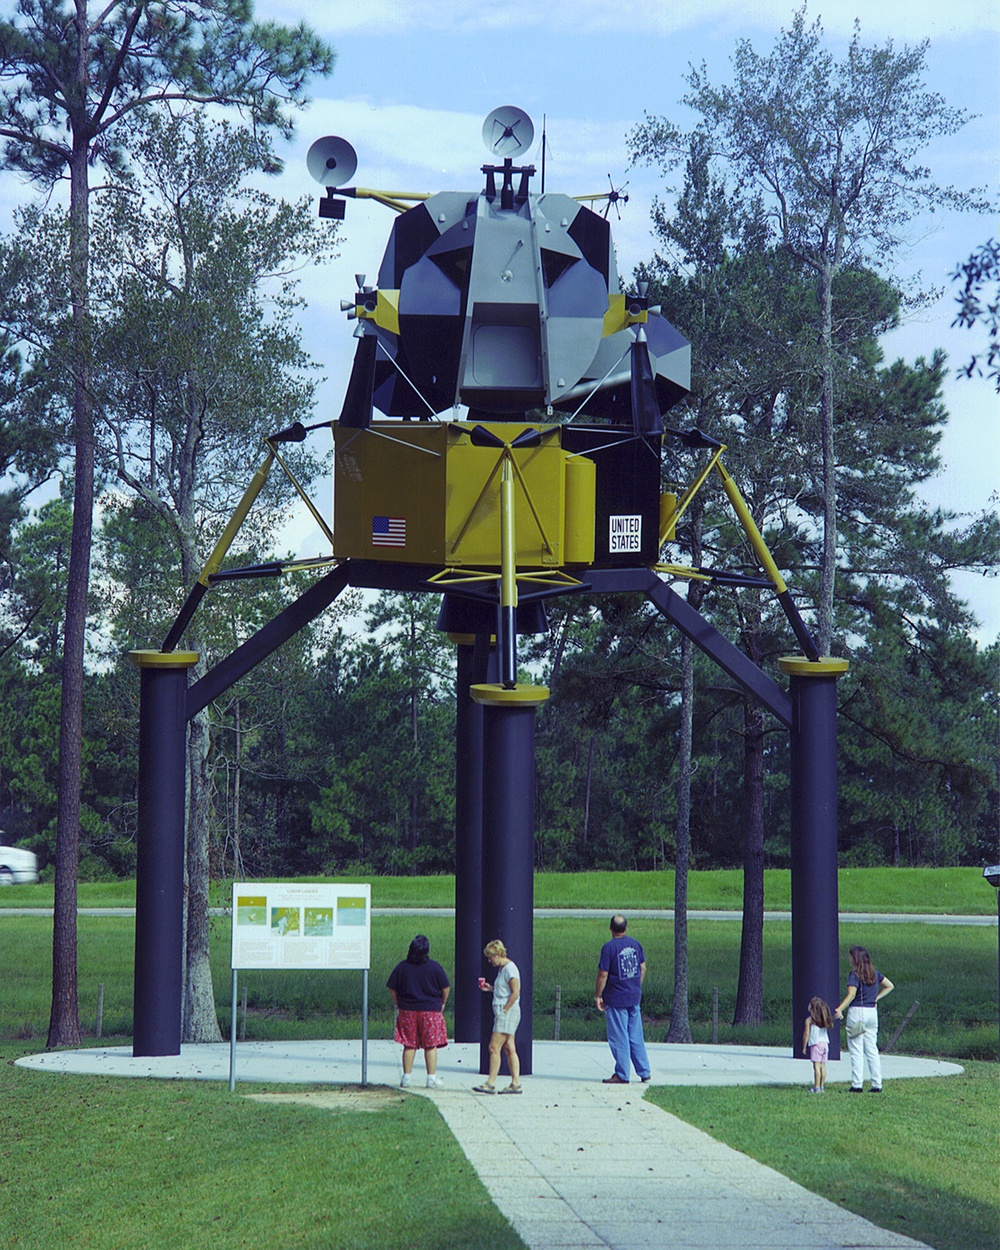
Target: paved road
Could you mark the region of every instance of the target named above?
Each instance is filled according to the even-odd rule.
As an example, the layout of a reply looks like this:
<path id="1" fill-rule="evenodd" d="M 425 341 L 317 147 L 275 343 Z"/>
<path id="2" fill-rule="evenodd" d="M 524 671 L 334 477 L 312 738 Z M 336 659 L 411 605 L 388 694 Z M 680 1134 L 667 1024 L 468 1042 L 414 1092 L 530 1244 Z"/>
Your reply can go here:
<path id="1" fill-rule="evenodd" d="M 998 926 L 998 915 L 973 916 L 967 915 L 933 914 L 858 913 L 840 912 L 841 923 L 922 923 L 929 924 Z M 608 909 L 574 909 L 534 908 L 535 919 L 567 918 L 582 919 L 608 919 Z M 373 915 L 437 915 L 454 917 L 455 909 L 409 908 L 373 909 Z M 742 911 L 704 910 L 688 910 L 688 920 L 742 921 Z M 649 919 L 674 920 L 674 909 L 642 909 L 628 911 L 629 919 Z M 791 911 L 764 911 L 764 921 L 791 921 Z"/>
<path id="2" fill-rule="evenodd" d="M 998 915 L 862 913 L 840 912 L 840 922 L 846 924 L 891 923 L 919 923 L 931 925 L 998 926 Z M 606 919 L 610 912 L 606 909 L 569 909 L 535 908 L 534 915 L 536 920 L 567 918 L 578 919 Z M 455 918 L 455 908 L 379 908 L 372 908 L 372 916 L 434 916 L 444 918 Z M 710 911 L 688 910 L 688 920 L 742 921 L 742 911 Z M 135 917 L 135 908 L 83 908 L 78 909 L 78 916 L 112 916 Z M 0 907 L 0 915 L 52 917 L 52 908 Z M 629 910 L 629 919 L 647 919 L 674 920 L 674 909 Z M 764 911 L 764 921 L 791 921 L 791 911 Z M 211 915 L 229 916 L 231 908 L 211 908 Z"/>

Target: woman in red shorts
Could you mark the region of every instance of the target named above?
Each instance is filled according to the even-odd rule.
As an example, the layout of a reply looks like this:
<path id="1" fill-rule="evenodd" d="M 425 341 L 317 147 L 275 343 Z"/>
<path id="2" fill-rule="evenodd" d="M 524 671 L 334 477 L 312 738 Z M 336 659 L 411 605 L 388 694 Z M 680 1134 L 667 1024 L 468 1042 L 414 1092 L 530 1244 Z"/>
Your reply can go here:
<path id="1" fill-rule="evenodd" d="M 428 1088 L 443 1086 L 443 1078 L 436 1075 L 437 1049 L 448 1045 L 446 1026 L 443 1013 L 450 991 L 450 983 L 442 965 L 429 958 L 429 941 L 425 935 L 417 935 L 411 942 L 406 960 L 396 965 L 386 983 L 397 1011 L 393 1040 L 403 1046 L 401 1087 L 412 1085 L 412 1072 L 416 1050 L 423 1048 L 427 1075 L 426 1082 Z"/>

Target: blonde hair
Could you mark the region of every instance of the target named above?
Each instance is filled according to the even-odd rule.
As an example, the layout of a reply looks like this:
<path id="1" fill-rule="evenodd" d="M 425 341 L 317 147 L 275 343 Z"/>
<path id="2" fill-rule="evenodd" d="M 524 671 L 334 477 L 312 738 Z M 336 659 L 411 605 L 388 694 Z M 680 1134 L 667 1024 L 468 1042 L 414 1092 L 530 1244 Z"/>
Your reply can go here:
<path id="1" fill-rule="evenodd" d="M 484 954 L 486 958 L 490 958 L 494 956 L 501 956 L 506 957 L 507 953 L 504 943 L 501 940 L 497 939 L 488 943 L 484 949 Z"/>

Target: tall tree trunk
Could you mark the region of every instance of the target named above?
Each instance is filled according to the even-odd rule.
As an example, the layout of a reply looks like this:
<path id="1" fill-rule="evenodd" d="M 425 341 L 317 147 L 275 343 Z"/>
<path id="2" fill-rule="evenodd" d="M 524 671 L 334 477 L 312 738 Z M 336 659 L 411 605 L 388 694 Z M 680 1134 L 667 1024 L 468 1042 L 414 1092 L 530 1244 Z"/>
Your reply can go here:
<path id="1" fill-rule="evenodd" d="M 584 796 L 584 804 L 582 824 L 581 846 L 585 848 L 588 843 L 592 781 L 595 752 L 596 732 L 592 731 L 590 737 L 589 744 Z"/>
<path id="2" fill-rule="evenodd" d="M 671 1020 L 665 1041 L 676 1043 L 690 1043 L 692 1039 L 689 1020 L 687 897 L 691 845 L 691 788 L 693 748 L 694 674 L 694 644 L 685 635 L 681 640 L 681 698 L 678 759 L 677 806 L 674 906 L 674 984 Z M 704 504 L 699 494 L 691 507 L 691 546 L 692 564 L 699 565 L 702 559 L 702 533 Z M 687 599 L 691 607 L 699 611 L 703 598 L 703 588 L 699 582 L 693 581 L 688 584 Z"/>
<path id="3" fill-rule="evenodd" d="M 829 655 L 832 642 L 837 544 L 837 498 L 834 435 L 834 366 L 832 296 L 832 264 L 826 261 L 820 275 L 821 335 L 821 399 L 820 408 L 823 514 L 820 599 L 818 615 L 817 645 L 821 655 Z"/>
<path id="4" fill-rule="evenodd" d="M 215 1003 L 210 960 L 210 916 L 209 912 L 211 787 L 210 767 L 211 729 L 207 710 L 188 721 L 185 848 L 184 966 L 182 1036 L 183 1042 L 210 1042 L 222 1040 Z M 201 421 L 200 413 L 189 414 L 187 434 L 180 465 L 181 488 L 177 504 L 182 584 L 191 585 L 199 572 L 193 498 L 197 436 Z M 189 675 L 192 682 L 203 676 L 209 667 L 196 637 L 191 637 L 187 645 L 203 654 Z"/>
<path id="5" fill-rule="evenodd" d="M 674 906 L 674 960 L 673 1003 L 669 1028 L 664 1041 L 675 1043 L 690 1043 L 692 1039 L 689 1020 L 688 967 L 687 894 L 691 839 L 690 834 L 694 685 L 694 645 L 685 635 L 681 641 L 681 718 L 679 738 Z"/>
<path id="6" fill-rule="evenodd" d="M 63 641 L 59 751 L 56 857 L 54 892 L 52 997 L 47 1046 L 78 1046 L 81 1039 L 78 1011 L 77 940 L 76 923 L 82 764 L 82 710 L 86 621 L 91 552 L 95 453 L 90 377 L 89 246 L 89 186 L 86 144 L 75 135 L 70 171 L 70 276 L 73 328 L 74 503 Z"/>
<path id="7" fill-rule="evenodd" d="M 202 712 L 188 723 L 188 801 L 187 805 L 185 977 L 182 1038 L 186 1042 L 214 1042 L 222 1040 L 215 1003 L 210 964 L 209 864 L 210 754 L 210 731 L 207 713 Z"/>
<path id="8" fill-rule="evenodd" d="M 275 807 L 275 841 L 278 847 L 284 848 L 286 844 L 286 793 L 288 772 L 287 749 L 287 701 L 283 684 L 279 706 L 279 759 L 280 765 Z"/>
<path id="9" fill-rule="evenodd" d="M 233 874 L 235 879 L 242 879 L 244 875 L 241 846 L 241 793 L 242 771 L 241 760 L 242 754 L 241 701 L 237 698 L 234 705 L 234 792 L 232 813 L 233 845 Z"/>
<path id="10" fill-rule="evenodd" d="M 557 639 L 550 678 L 550 684 L 553 688 L 558 685 L 561 666 L 571 628 L 575 618 L 575 614 L 571 609 L 567 609 Z M 543 706 L 548 707 L 548 702 Z"/>
<path id="11" fill-rule="evenodd" d="M 744 703 L 744 767 L 743 790 L 744 799 L 743 858 L 743 913 L 739 978 L 733 1024 L 757 1026 L 763 1024 L 763 931 L 764 909 L 764 779 L 763 757 L 764 725 L 763 713 L 757 702 L 747 699 Z"/>

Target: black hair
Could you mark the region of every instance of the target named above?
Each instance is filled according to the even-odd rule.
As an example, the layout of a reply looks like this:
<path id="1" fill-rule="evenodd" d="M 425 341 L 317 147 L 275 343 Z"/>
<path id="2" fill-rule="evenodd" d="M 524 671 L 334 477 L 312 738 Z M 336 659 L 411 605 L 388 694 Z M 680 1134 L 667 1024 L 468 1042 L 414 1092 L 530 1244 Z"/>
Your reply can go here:
<path id="1" fill-rule="evenodd" d="M 627 922 L 624 916 L 620 914 L 616 914 L 611 920 L 610 927 L 613 934 L 620 936 L 626 932 L 627 926 Z"/>
<path id="2" fill-rule="evenodd" d="M 413 964 L 422 964 L 428 960 L 429 956 L 429 941 L 427 937 L 423 935 L 418 935 L 411 941 L 407 957 L 407 962 Z"/>

